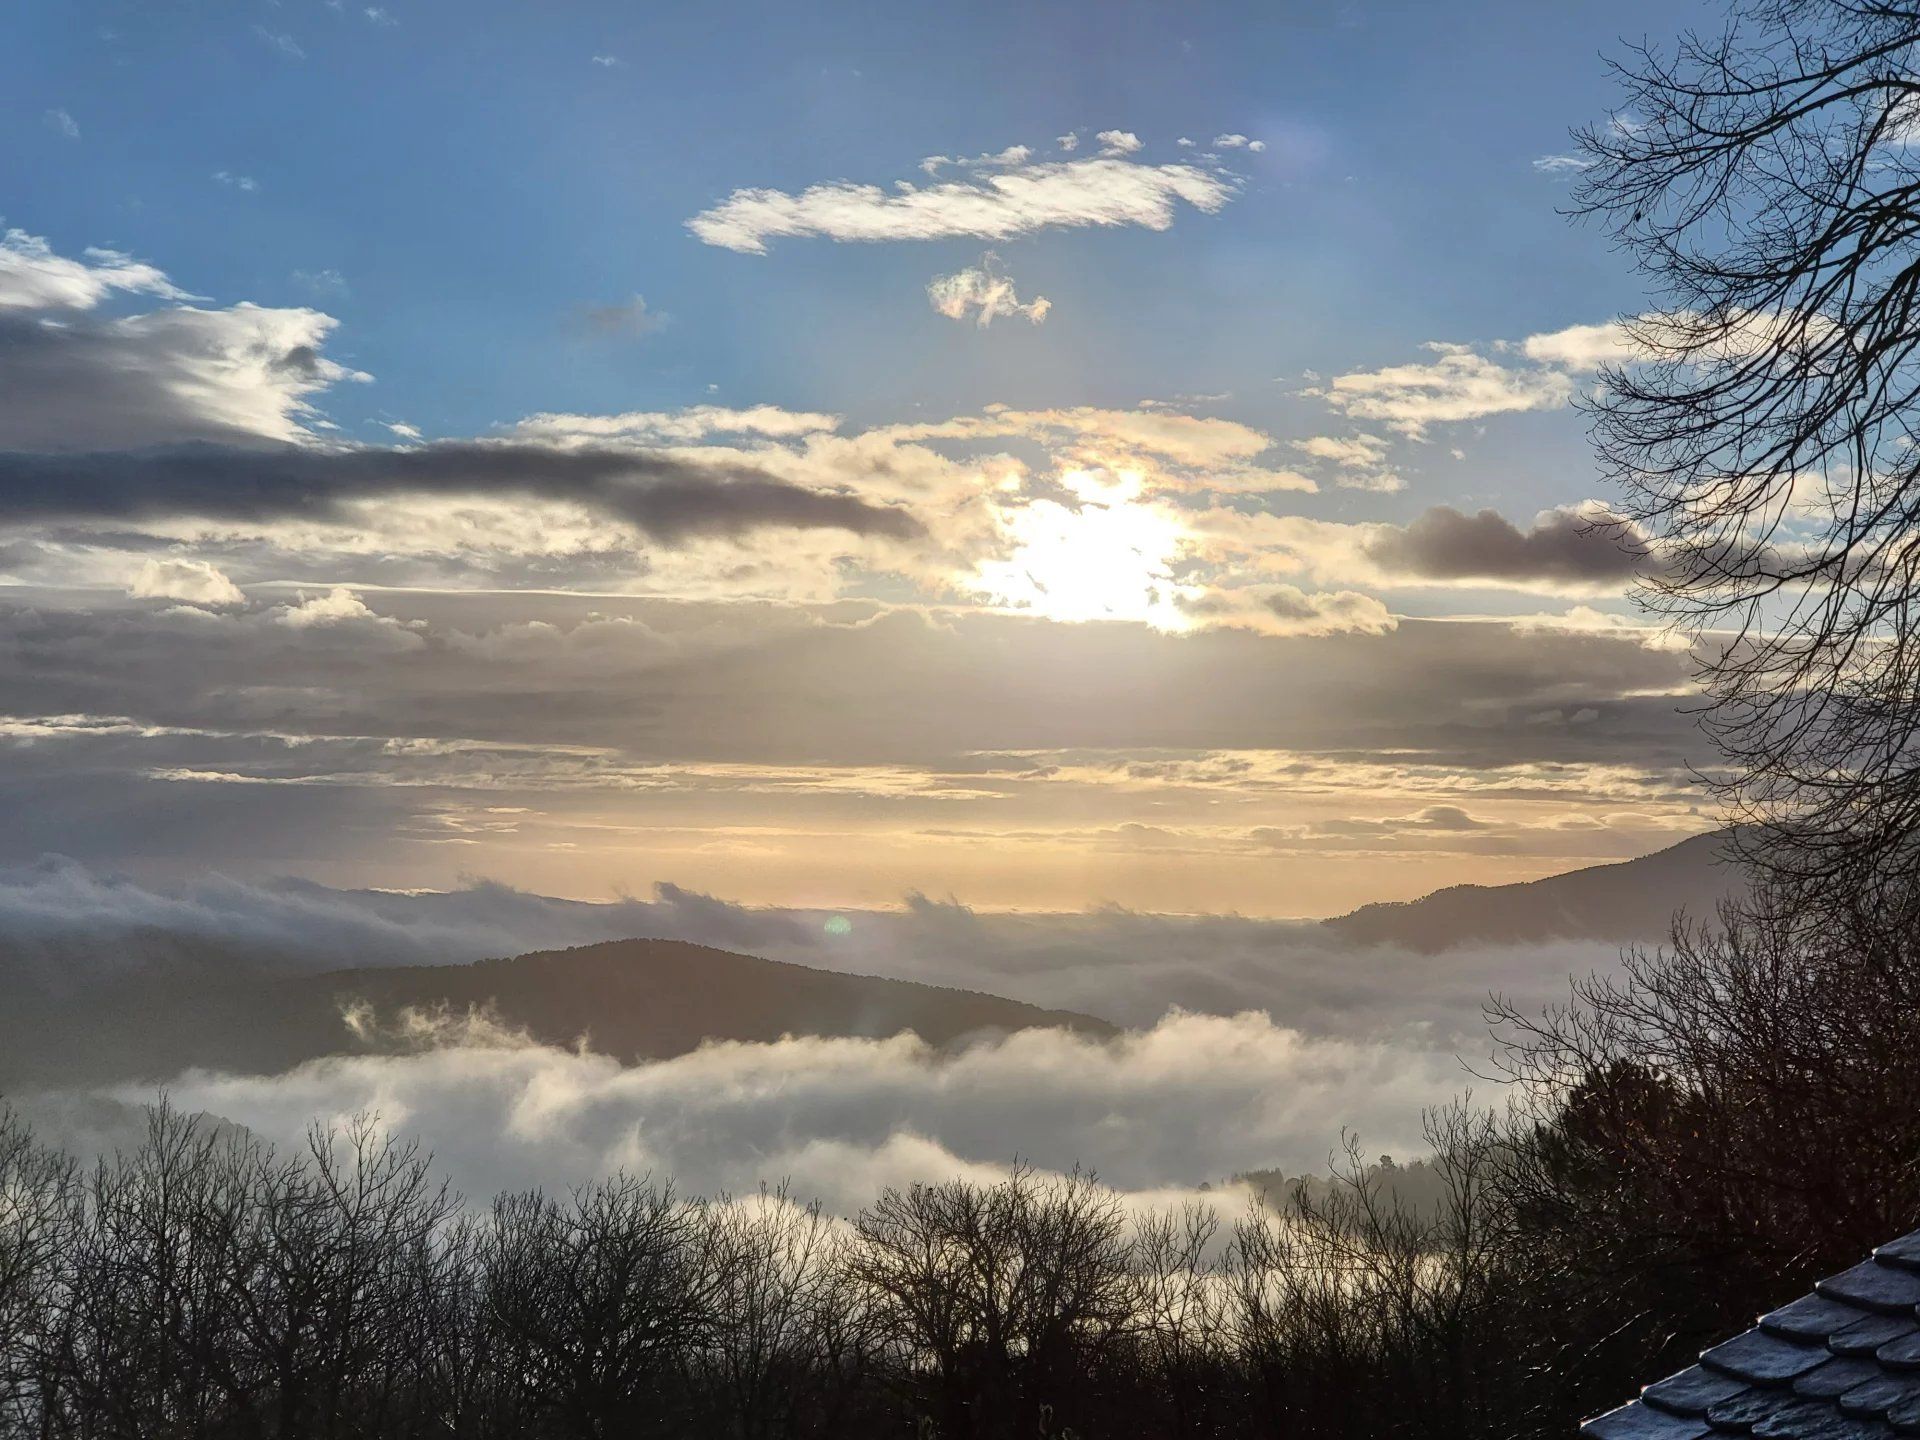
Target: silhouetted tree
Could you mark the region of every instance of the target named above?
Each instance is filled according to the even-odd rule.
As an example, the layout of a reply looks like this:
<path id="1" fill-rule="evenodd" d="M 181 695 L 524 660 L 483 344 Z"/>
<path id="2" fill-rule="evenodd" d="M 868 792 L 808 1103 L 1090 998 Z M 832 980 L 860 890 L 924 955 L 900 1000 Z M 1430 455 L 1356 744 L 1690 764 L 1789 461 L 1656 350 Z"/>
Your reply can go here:
<path id="1" fill-rule="evenodd" d="M 1737 0 L 1723 33 L 1685 37 L 1671 54 L 1640 46 L 1616 67 L 1624 92 L 1614 120 L 1584 132 L 1579 209 L 1605 220 L 1650 280 L 1652 300 L 1592 401 L 1598 451 L 1623 493 L 1622 513 L 1652 538 L 1642 597 L 1694 633 L 1709 699 L 1704 719 L 1730 761 L 1721 789 L 1749 830 L 1753 859 L 1812 882 L 1815 902 L 1840 878 L 1848 891 L 1920 876 L 1920 552 L 1913 543 L 1920 514 L 1920 108 L 1920 8 L 1877 0 Z"/>

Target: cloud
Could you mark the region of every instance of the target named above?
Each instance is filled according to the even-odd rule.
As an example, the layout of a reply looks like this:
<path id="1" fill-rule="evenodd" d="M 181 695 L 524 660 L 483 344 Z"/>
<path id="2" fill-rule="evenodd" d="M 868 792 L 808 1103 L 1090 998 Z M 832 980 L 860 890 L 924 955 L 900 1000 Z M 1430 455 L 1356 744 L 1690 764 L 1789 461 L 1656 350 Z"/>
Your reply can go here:
<path id="1" fill-rule="evenodd" d="M 1020 301 L 1012 278 L 997 272 L 995 266 L 996 257 L 989 251 L 978 266 L 968 267 L 952 274 L 937 277 L 927 285 L 928 302 L 937 313 L 957 321 L 965 321 L 971 316 L 977 328 L 985 329 L 997 318 L 1019 314 L 1037 326 L 1045 320 L 1051 308 L 1051 302 L 1041 295 L 1026 303 Z"/>
<path id="2" fill-rule="evenodd" d="M 62 108 L 50 108 L 43 112 L 43 120 L 45 124 L 66 139 L 77 142 L 81 137 L 81 130 L 77 122 L 69 112 Z"/>
<path id="3" fill-rule="evenodd" d="M 90 310 L 116 292 L 141 293 L 172 299 L 192 298 L 176 287 L 161 270 L 116 251 L 96 248 L 85 251 L 83 260 L 56 255 L 44 239 L 14 228 L 0 234 L 0 310 Z"/>
<path id="4" fill-rule="evenodd" d="M 250 193 L 256 192 L 259 188 L 258 183 L 253 177 L 224 170 L 214 172 L 213 178 L 218 184 Z"/>
<path id="5" fill-rule="evenodd" d="M 1432 341 L 1425 347 L 1438 357 L 1430 362 L 1392 366 L 1369 372 L 1354 372 L 1334 377 L 1326 389 L 1315 391 L 1334 409 L 1356 420 L 1376 421 L 1413 438 L 1422 438 L 1431 425 L 1478 419 L 1494 414 L 1556 408 L 1567 404 L 1575 391 L 1571 380 L 1559 369 L 1512 369 L 1463 346 Z"/>
<path id="6" fill-rule="evenodd" d="M 621 66 L 623 63 L 620 57 L 610 54 L 596 54 L 591 57 L 591 63 L 602 68 L 613 68 Z"/>
<path id="7" fill-rule="evenodd" d="M 1061 151 L 1070 153 L 1076 150 L 1080 142 L 1079 134 L 1070 132 L 1056 137 L 1056 145 Z"/>
<path id="8" fill-rule="evenodd" d="M 137 598 L 172 599 L 205 606 L 232 606 L 246 604 L 246 596 L 225 574 L 207 562 L 175 557 L 146 559 L 128 586 L 128 595 Z"/>
<path id="9" fill-rule="evenodd" d="M 272 30 L 262 25 L 254 25 L 254 34 L 266 46 L 284 58 L 297 61 L 306 59 L 306 52 L 294 37 L 289 34 Z"/>
<path id="10" fill-rule="evenodd" d="M 796 194 L 770 189 L 742 189 L 687 222 L 689 230 L 704 243 L 745 253 L 763 254 L 772 239 L 816 236 L 844 242 L 882 242 L 967 237 L 998 241 L 1051 228 L 1132 225 L 1160 231 L 1170 227 L 1181 201 L 1204 213 L 1217 213 L 1235 194 L 1229 178 L 1186 164 L 1150 166 L 1103 154 L 1103 158 L 1042 163 L 977 178 L 892 190 L 845 181 L 818 184 Z"/>
<path id="11" fill-rule="evenodd" d="M 967 169 L 994 168 L 1012 168 L 1024 165 L 1032 158 L 1033 151 L 1027 146 L 1018 144 L 1009 146 L 998 152 L 987 152 L 971 157 L 953 157 L 938 155 L 926 157 L 918 164 L 921 171 L 933 176 L 942 168 L 950 166 Z"/>
<path id="12" fill-rule="evenodd" d="M 1213 589 L 1179 601 L 1180 610 L 1208 626 L 1249 630 L 1258 634 L 1293 637 L 1349 634 L 1378 635 L 1393 630 L 1398 622 L 1376 598 L 1351 591 L 1309 593 L 1295 586 L 1281 584 L 1241 587 L 1230 590 Z"/>
<path id="13" fill-rule="evenodd" d="M 1254 153 L 1263 152 L 1266 148 L 1265 142 L 1257 139 L 1250 139 L 1245 135 L 1237 133 L 1226 133 L 1215 136 L 1212 142 L 1214 147 L 1221 149 L 1245 148 Z"/>
<path id="14" fill-rule="evenodd" d="M 115 319 L 51 325 L 0 310 L 0 388 L 10 400 L 0 411 L 0 445 L 11 449 L 61 451 L 202 441 L 291 443 L 312 440 L 319 416 L 310 398 L 341 381 L 368 379 L 319 353 L 337 321 L 312 309 L 270 309 L 243 303 L 220 311 L 183 306 Z"/>
<path id="15" fill-rule="evenodd" d="M 1544 512 L 1524 531 L 1491 508 L 1469 515 L 1445 505 L 1429 509 L 1405 526 L 1373 526 L 1361 547 L 1367 558 L 1389 573 L 1440 580 L 1485 580 L 1522 585 L 1618 588 L 1631 579 L 1645 547 L 1634 536 L 1609 525 L 1606 513 L 1593 509 L 1557 509 Z"/>
<path id="16" fill-rule="evenodd" d="M 1561 153 L 1539 156 L 1531 162 L 1533 169 L 1540 173 L 1558 178 L 1576 174 L 1591 167 L 1592 161 L 1580 155 Z"/>
<path id="17" fill-rule="evenodd" d="M 329 268 L 313 270 L 296 269 L 290 273 L 290 279 L 302 288 L 318 296 L 338 297 L 347 295 L 350 288 L 340 270 Z"/>
<path id="18" fill-rule="evenodd" d="M 1095 138 L 1103 148 L 1102 153 L 1106 155 L 1124 155 L 1136 152 L 1143 148 L 1143 143 L 1138 136 L 1130 132 L 1115 129 L 1098 132 Z"/>
<path id="19" fill-rule="evenodd" d="M 1481 419 L 1494 414 L 1558 408 L 1572 401 L 1580 378 L 1611 364 L 1626 364 L 1645 357 L 1648 345 L 1626 323 L 1578 324 L 1515 341 L 1494 342 L 1491 356 L 1466 345 L 1430 341 L 1424 348 L 1438 357 L 1434 361 L 1338 375 L 1326 386 L 1304 390 L 1350 418 L 1379 421 L 1409 437 L 1423 440 L 1429 426 Z M 1655 336 L 1680 335 L 1683 328 L 1650 316 L 1638 322 Z M 1772 322 L 1758 320 L 1749 328 L 1757 337 Z M 1495 356 L 1516 355 L 1527 363 L 1515 366 Z"/>
<path id="20" fill-rule="evenodd" d="M 588 331 L 597 335 L 635 337 L 652 333 L 664 327 L 670 318 L 664 313 L 651 309 L 643 296 L 636 294 L 627 301 L 584 306 L 581 311 L 581 321 Z"/>
<path id="21" fill-rule="evenodd" d="M 521 437 L 559 442 L 599 440 L 649 444 L 685 444 L 719 435 L 760 437 L 779 440 L 800 439 L 839 428 L 841 417 L 827 413 L 793 411 L 770 405 L 735 408 L 699 405 L 673 411 L 627 412 L 609 415 L 538 414 L 521 421 L 513 429 Z"/>
<path id="22" fill-rule="evenodd" d="M 560 1187 L 618 1168 L 669 1176 L 690 1192 L 751 1192 L 761 1180 L 791 1179 L 795 1191 L 846 1214 L 870 1200 L 880 1186 L 1027 1161 L 1050 1171 L 1085 1164 L 1122 1192 L 1186 1189 L 1261 1165 L 1300 1171 L 1322 1166 L 1344 1123 L 1381 1150 L 1405 1152 L 1420 1145 L 1419 1111 L 1459 1081 L 1451 1056 L 1400 1051 L 1383 1044 L 1307 1036 L 1250 1013 L 1233 1016 L 1171 1015 L 1152 1027 L 1102 1044 L 1062 1031 L 1024 1031 L 947 1056 L 906 1035 L 883 1041 L 794 1038 L 770 1044 L 718 1044 L 676 1059 L 624 1067 L 605 1057 L 507 1040 L 395 1057 L 350 1057 L 313 1063 L 277 1078 L 180 1075 L 167 1088 L 181 1110 L 214 1112 L 279 1141 L 296 1142 L 313 1115 L 379 1111 L 390 1126 L 421 1137 L 460 1188 L 479 1195 L 534 1182 Z"/>
<path id="23" fill-rule="evenodd" d="M 399 449 L 286 447 L 270 450 L 201 445 L 72 454 L 0 453 L 0 496 L 10 517 L 119 517 L 181 515 L 241 519 L 333 515 L 350 502 L 384 495 L 505 493 L 571 500 L 628 523 L 666 544 L 705 535 L 737 535 L 765 527 L 799 529 L 825 527 L 905 541 L 923 534 L 922 524 L 907 510 L 779 481 L 748 467 L 714 466 L 626 449 L 566 448 L 531 443 L 442 441 Z"/>
<path id="24" fill-rule="evenodd" d="M 1519 347 L 1527 359 L 1579 372 L 1590 372 L 1610 364 L 1624 364 L 1641 356 L 1645 351 L 1625 326 L 1617 322 L 1570 326 L 1558 331 L 1528 337 Z"/>

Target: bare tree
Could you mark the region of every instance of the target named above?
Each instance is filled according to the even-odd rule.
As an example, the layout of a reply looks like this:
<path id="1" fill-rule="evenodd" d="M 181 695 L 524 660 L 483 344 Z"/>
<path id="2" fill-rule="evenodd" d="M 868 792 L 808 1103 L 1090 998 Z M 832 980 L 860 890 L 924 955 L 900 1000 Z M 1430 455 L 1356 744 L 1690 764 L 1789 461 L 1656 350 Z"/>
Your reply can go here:
<path id="1" fill-rule="evenodd" d="M 518 1383 L 526 1408 L 547 1433 L 587 1440 L 654 1429 L 673 1433 L 683 1398 L 680 1383 L 689 1354 L 705 1339 L 710 1325 L 715 1260 L 701 1206 L 627 1175 L 615 1175 L 560 1201 L 539 1192 L 504 1196 L 495 1204 L 486 1265 L 487 1300 L 501 1366 Z"/>
<path id="2" fill-rule="evenodd" d="M 1624 322 L 1626 341 L 1591 402 L 1598 452 L 1626 495 L 1622 513 L 1650 542 L 1643 597 L 1695 635 L 1707 693 L 1706 723 L 1731 764 L 1720 780 L 1737 818 L 1752 822 L 1753 855 L 1783 873 L 1864 883 L 1920 876 L 1920 546 L 1920 310 L 1920 8 L 1877 0 L 1736 0 L 1723 33 L 1683 38 L 1672 53 L 1639 46 L 1615 67 L 1625 94 L 1613 120 L 1584 132 L 1578 210 L 1605 220 L 1651 283 L 1649 312 Z"/>

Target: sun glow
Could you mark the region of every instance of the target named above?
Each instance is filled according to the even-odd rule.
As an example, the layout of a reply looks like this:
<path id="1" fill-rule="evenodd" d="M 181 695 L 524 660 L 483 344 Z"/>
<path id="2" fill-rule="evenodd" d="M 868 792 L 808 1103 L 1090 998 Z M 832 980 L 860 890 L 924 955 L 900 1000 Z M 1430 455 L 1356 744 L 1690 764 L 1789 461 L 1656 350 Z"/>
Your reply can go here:
<path id="1" fill-rule="evenodd" d="M 1174 566 L 1186 533 L 1176 517 L 1161 506 L 1143 502 L 1144 483 L 1137 472 L 1069 470 L 1059 477 L 1078 505 L 1042 498 L 1009 513 L 1004 525 L 1016 548 L 1005 558 L 981 563 L 976 574 L 981 589 L 994 603 L 1061 621 L 1128 620 L 1167 630 L 1185 629 L 1190 622 L 1178 601 L 1200 594 L 1198 588 L 1176 580 Z"/>

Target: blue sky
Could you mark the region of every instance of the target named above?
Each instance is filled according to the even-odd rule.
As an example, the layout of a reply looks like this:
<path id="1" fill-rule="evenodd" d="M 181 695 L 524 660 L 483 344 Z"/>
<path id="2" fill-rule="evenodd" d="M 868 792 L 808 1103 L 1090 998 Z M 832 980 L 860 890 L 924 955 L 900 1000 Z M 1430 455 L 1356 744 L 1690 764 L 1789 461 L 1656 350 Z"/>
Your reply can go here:
<path id="1" fill-rule="evenodd" d="M 1675 26 L 1672 7 L 1490 5 L 972 7 L 512 5 L 394 0 L 383 21 L 317 0 L 123 5 L 80 2 L 20 6 L 0 70 L 8 131 L 3 214 L 68 248 L 109 243 L 159 260 L 184 287 L 225 300 L 321 305 L 344 321 L 335 353 L 379 377 L 338 416 L 391 414 L 440 434 L 473 433 L 534 410 L 660 409 L 708 399 L 838 411 L 864 421 L 998 400 L 1124 404 L 1145 396 L 1234 392 L 1224 411 L 1260 424 L 1297 425 L 1278 377 L 1392 363 L 1426 339 L 1483 340 L 1532 333 L 1611 314 L 1635 296 L 1603 237 L 1556 214 L 1567 188 L 1531 168 L 1609 101 L 1598 54 L 1620 35 Z M 682 223 L 735 188 L 912 178 L 923 155 L 976 153 L 1111 127 L 1138 134 L 1147 158 L 1176 159 L 1175 137 L 1237 132 L 1267 139 L 1266 153 L 1235 157 L 1244 188 L 1219 215 L 1183 214 L 1170 229 L 1048 231 L 997 245 L 1008 272 L 1055 303 L 1047 326 L 955 335 L 923 302 L 926 276 L 973 262 L 984 246 L 966 238 L 881 246 L 795 240 L 760 258 L 699 245 Z M 669 319 L 656 333 L 613 341 L 584 335 L 578 311 L 637 295 Z M 77 141 L 42 121 L 50 109 L 74 118 Z M 252 179 L 252 192 L 214 180 L 218 172 Z"/>
<path id="2" fill-rule="evenodd" d="M 1634 615 L 1629 562 L 1585 526 L 1606 499 L 1572 402 L 1605 361 L 1629 358 L 1609 321 L 1644 298 L 1601 231 L 1567 222 L 1569 128 L 1610 114 L 1604 51 L 1711 15 L 1662 5 L 660 6 L 315 0 L 16 5 L 0 61 L 0 639 L 0 793 L 36 817 L 0 859 L 57 850 L 109 866 L 290 871 L 357 883 L 486 874 L 588 895 L 668 878 L 778 903 L 889 903 L 907 888 L 961 889 L 989 904 L 1073 907 L 1127 893 L 1149 908 L 1305 914 L 1463 879 L 1517 878 L 1650 849 L 1706 824 L 1689 787 L 1685 660 Z"/>

